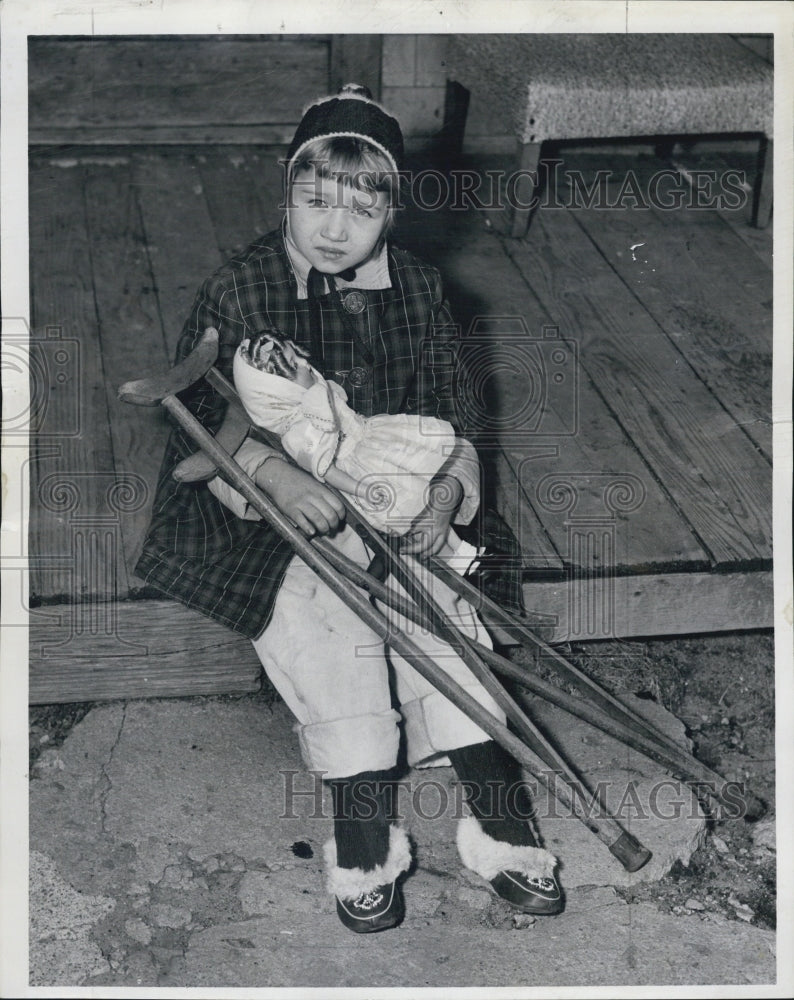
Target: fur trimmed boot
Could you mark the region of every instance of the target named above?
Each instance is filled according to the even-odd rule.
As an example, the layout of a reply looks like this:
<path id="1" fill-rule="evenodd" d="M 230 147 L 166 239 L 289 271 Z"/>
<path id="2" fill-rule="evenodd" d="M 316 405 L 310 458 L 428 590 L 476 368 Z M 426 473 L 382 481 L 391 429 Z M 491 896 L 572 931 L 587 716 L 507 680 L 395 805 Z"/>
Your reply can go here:
<path id="1" fill-rule="evenodd" d="M 564 903 L 560 887 L 554 875 L 557 858 L 543 848 L 525 845 L 519 846 L 496 840 L 487 835 L 474 815 L 459 820 L 457 835 L 458 852 L 464 865 L 490 882 L 497 894 L 525 912 L 541 915 L 552 915 L 562 911 Z"/>
<path id="2" fill-rule="evenodd" d="M 326 884 L 328 892 L 336 897 L 338 915 L 343 924 L 356 933 L 368 933 L 382 930 L 398 925 L 404 917 L 404 905 L 397 881 L 400 875 L 407 871 L 411 863 L 411 849 L 407 835 L 402 828 L 392 824 L 389 828 L 389 843 L 387 856 L 383 863 L 370 869 L 340 867 L 337 863 L 337 846 L 334 837 L 324 844 L 324 856 L 326 868 Z"/>
<path id="3" fill-rule="evenodd" d="M 404 917 L 404 906 L 397 879 L 409 868 L 411 861 L 410 845 L 405 831 L 394 824 L 393 774 L 385 771 L 371 771 L 329 781 L 334 805 L 334 837 L 324 845 L 328 892 L 336 896 L 338 917 L 347 927 L 357 933 L 370 933 L 397 925 Z"/>
<path id="4" fill-rule="evenodd" d="M 450 759 L 466 789 L 468 807 L 474 815 L 461 820 L 458 827 L 457 846 L 464 865 L 489 881 L 497 894 L 525 912 L 541 915 L 560 913 L 564 907 L 563 895 L 554 873 L 556 858 L 539 846 L 529 822 L 533 810 L 531 798 L 519 765 L 504 749 L 493 741 L 482 743 L 449 751 Z"/>

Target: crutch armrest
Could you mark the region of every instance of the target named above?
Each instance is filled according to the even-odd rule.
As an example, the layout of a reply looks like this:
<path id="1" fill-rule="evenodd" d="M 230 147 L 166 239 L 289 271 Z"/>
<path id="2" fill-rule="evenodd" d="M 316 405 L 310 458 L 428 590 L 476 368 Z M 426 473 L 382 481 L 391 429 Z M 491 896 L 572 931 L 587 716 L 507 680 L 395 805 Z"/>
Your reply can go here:
<path id="1" fill-rule="evenodd" d="M 117 392 L 120 400 L 138 405 L 155 406 L 168 396 L 175 395 L 186 389 L 206 374 L 217 358 L 218 352 L 218 331 L 210 326 L 205 331 L 194 350 L 184 359 L 163 375 L 124 383 Z"/>

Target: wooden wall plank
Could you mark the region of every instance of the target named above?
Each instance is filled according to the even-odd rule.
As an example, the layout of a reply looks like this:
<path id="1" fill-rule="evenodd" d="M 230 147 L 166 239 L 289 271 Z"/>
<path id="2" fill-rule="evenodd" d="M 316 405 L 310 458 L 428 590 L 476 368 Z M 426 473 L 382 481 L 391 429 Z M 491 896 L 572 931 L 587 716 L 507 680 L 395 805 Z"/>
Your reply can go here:
<path id="1" fill-rule="evenodd" d="M 275 149 L 260 152 L 238 147 L 209 149 L 198 154 L 196 159 L 211 219 L 215 229 L 217 244 L 224 259 L 242 250 L 255 238 L 277 227 L 283 216 L 283 210 L 279 206 L 282 201 L 283 172 L 278 160 L 281 150 Z"/>
<path id="2" fill-rule="evenodd" d="M 582 241 L 571 211 L 538 212 L 527 241 L 509 241 L 508 252 L 550 315 L 555 317 L 564 329 L 576 331 L 583 367 L 612 411 L 709 552 L 714 566 L 755 568 L 771 559 L 771 468 L 726 411 L 590 242 Z M 666 543 L 660 532 L 658 546 Z"/>
<path id="3" fill-rule="evenodd" d="M 328 86 L 329 40 L 316 36 L 281 38 L 255 36 L 181 36 L 64 38 L 31 37 L 29 52 L 29 113 L 32 132 L 50 127 L 112 127 L 120 134 L 128 127 L 175 126 L 298 124 L 305 102 L 326 92 Z"/>
<path id="4" fill-rule="evenodd" d="M 684 209 L 638 211 L 579 207 L 572 215 L 646 310 L 653 316 L 695 371 L 768 459 L 772 454 L 771 395 L 772 365 L 772 267 L 764 267 L 743 245 L 728 225 L 713 212 Z M 616 196 L 620 174 L 616 172 L 609 190 Z"/>
<path id="5" fill-rule="evenodd" d="M 142 150 L 133 157 L 134 181 L 137 189 L 169 358 L 173 360 L 177 343 L 183 324 L 188 317 L 200 285 L 222 262 L 213 225 L 209 215 L 201 178 L 193 155 L 183 152 L 175 152 L 169 156 Z"/>
<path id="6" fill-rule="evenodd" d="M 334 93 L 347 83 L 356 83 L 368 88 L 377 101 L 381 97 L 381 72 L 383 36 L 370 34 L 338 34 L 331 36 L 329 92 Z"/>
<path id="7" fill-rule="evenodd" d="M 551 627 L 550 642 L 585 641 L 613 638 L 646 637 L 767 628 L 773 627 L 773 574 L 768 571 L 742 573 L 687 573 L 660 575 L 642 575 L 592 581 L 585 587 L 572 587 L 571 581 L 529 582 L 524 584 L 524 601 L 529 610 L 558 617 L 558 624 Z M 576 623 L 587 621 L 588 615 L 577 602 L 580 598 L 601 607 L 611 605 L 614 610 L 611 629 L 604 630 L 601 615 L 592 618 L 595 628 L 578 628 Z"/>
<path id="8" fill-rule="evenodd" d="M 229 629 L 172 601 L 127 601 L 107 610 L 113 617 L 112 630 L 93 630 L 87 618 L 103 611 L 100 607 L 58 606 L 45 608 L 48 619 L 56 616 L 60 624 L 43 624 L 34 613 L 30 623 L 30 666 L 29 699 L 31 704 L 251 692 L 260 689 L 261 666 L 250 642 Z"/>
<path id="9" fill-rule="evenodd" d="M 530 561 L 561 558 L 567 564 L 576 557 L 569 544 L 569 511 L 546 500 L 539 486 L 552 484 L 549 476 L 575 483 L 577 518 L 603 519 L 610 516 L 603 500 L 608 481 L 617 477 L 637 485 L 642 505 L 633 512 L 616 515 L 617 547 L 611 570 L 644 571 L 674 567 L 704 568 L 708 557 L 594 387 L 581 363 L 577 366 L 573 360 L 579 339 L 578 326 L 549 303 L 540 302 L 518 266 L 513 270 L 502 239 L 484 226 L 478 212 L 413 212 L 406 221 L 406 242 L 441 269 L 457 321 L 462 322 L 464 347 L 486 401 L 478 409 L 487 413 L 479 443 L 483 458 L 492 442 L 498 443 L 524 492 L 523 503 L 529 505 L 550 540 L 542 547 L 536 533 L 529 534 L 533 550 L 524 554 Z M 558 340 L 575 342 L 566 349 L 566 365 L 553 365 L 552 354 Z M 528 418 L 521 416 L 534 395 L 543 409 Z M 526 515 L 511 526 L 520 532 L 526 529 Z M 565 372 L 563 383 L 554 382 L 556 371 Z M 559 337 L 552 337 L 556 325 Z"/>
<path id="10" fill-rule="evenodd" d="M 124 598 L 129 587 L 121 550 L 120 503 L 123 508 L 125 487 L 117 480 L 109 425 L 91 266 L 91 249 L 86 222 L 83 168 L 73 160 L 33 158 L 30 169 L 30 241 L 33 348 L 43 360 L 42 383 L 32 386 L 43 404 L 33 421 L 30 528 L 31 596 L 69 600 Z"/>
<path id="11" fill-rule="evenodd" d="M 298 121 L 281 124 L 249 125 L 208 123 L 195 125 L 134 125 L 121 127 L 117 126 L 64 126 L 57 124 L 48 124 L 31 130 L 29 134 L 29 144 L 34 147 L 45 146 L 94 146 L 165 145 L 170 146 L 235 144 L 253 146 L 281 145 L 288 146 L 294 134 Z"/>
<path id="12" fill-rule="evenodd" d="M 383 86 L 387 88 L 400 86 L 405 87 L 416 85 L 417 55 L 418 42 L 421 36 L 409 34 L 389 34 L 383 37 L 382 50 L 382 66 L 381 81 Z"/>
<path id="13" fill-rule="evenodd" d="M 116 472 L 136 484 L 135 495 L 120 516 L 128 577 L 132 578 L 150 518 L 154 491 L 169 429 L 163 409 L 134 406 L 118 401 L 117 387 L 131 379 L 162 373 L 171 363 L 167 353 L 132 174 L 132 166 L 129 158 L 115 158 L 102 162 L 89 162 L 86 166 L 86 202 L 103 367 Z"/>

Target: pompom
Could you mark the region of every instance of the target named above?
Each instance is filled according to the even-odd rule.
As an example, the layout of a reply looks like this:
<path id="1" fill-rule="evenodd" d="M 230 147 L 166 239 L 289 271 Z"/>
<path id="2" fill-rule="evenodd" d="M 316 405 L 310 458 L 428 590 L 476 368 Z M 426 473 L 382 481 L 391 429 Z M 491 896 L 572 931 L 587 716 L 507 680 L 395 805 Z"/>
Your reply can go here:
<path id="1" fill-rule="evenodd" d="M 339 91 L 339 95 L 351 96 L 363 98 L 367 100 L 373 100 L 373 96 L 370 90 L 365 86 L 351 82 L 342 86 Z"/>

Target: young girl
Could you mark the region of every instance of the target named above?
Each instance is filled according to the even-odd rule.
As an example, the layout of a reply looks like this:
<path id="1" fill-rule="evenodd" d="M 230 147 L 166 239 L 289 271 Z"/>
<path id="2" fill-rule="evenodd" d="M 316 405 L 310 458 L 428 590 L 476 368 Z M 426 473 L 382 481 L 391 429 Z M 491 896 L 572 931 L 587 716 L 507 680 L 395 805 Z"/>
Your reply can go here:
<path id="1" fill-rule="evenodd" d="M 402 740 L 408 765 L 450 761 L 467 791 L 471 814 L 459 822 L 457 841 L 462 863 L 488 880 L 497 893 L 528 913 L 551 914 L 562 910 L 562 895 L 553 871 L 557 860 L 537 844 L 526 818 L 531 810 L 517 763 L 478 727 L 397 656 L 332 593 L 314 601 L 323 584 L 269 525 L 261 521 L 238 493 L 218 478 L 205 485 L 177 484 L 170 475 L 176 463 L 196 449 L 178 428 L 165 456 L 150 529 L 136 572 L 149 584 L 250 637 L 269 677 L 294 715 L 304 762 L 329 784 L 334 812 L 334 836 L 325 846 L 327 884 L 342 922 L 356 933 L 386 929 L 402 920 L 404 907 L 398 879 L 409 869 L 411 854 L 406 832 L 392 818 L 389 794 Z M 350 408 L 367 419 L 379 414 L 415 414 L 444 421 L 461 431 L 453 394 L 457 372 L 457 333 L 442 295 L 438 271 L 388 241 L 397 203 L 403 141 L 398 123 L 359 88 L 345 88 L 340 94 L 320 100 L 305 112 L 285 160 L 287 205 L 282 227 L 256 241 L 204 282 L 181 335 L 176 361 L 187 356 L 208 326 L 219 330 L 218 369 L 231 378 L 235 353 L 257 331 L 273 328 L 308 352 L 321 377 L 344 388 Z M 236 452 L 236 460 L 281 510 L 307 534 L 333 535 L 335 546 L 363 566 L 372 558 L 355 531 L 344 523 L 344 508 L 334 492 L 305 470 L 250 436 Z M 430 496 L 443 493 L 454 502 L 426 504 L 402 548 L 417 559 L 443 551 L 452 521 L 460 519 L 463 484 L 442 466 L 431 481 Z M 504 715 L 453 651 L 428 635 L 421 640 L 447 672 L 503 722 Z M 182 397 L 209 430 L 216 431 L 226 410 L 223 401 L 203 379 Z M 434 596 L 455 603 L 470 635 L 486 640 L 474 613 L 434 582 Z M 400 713 L 395 710 L 390 689 L 391 672 Z"/>

